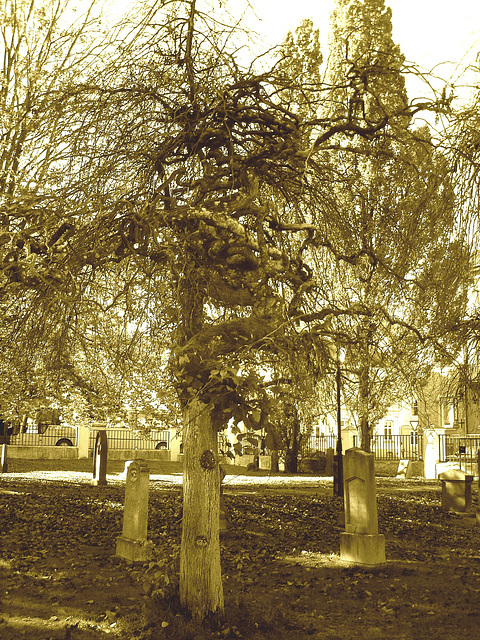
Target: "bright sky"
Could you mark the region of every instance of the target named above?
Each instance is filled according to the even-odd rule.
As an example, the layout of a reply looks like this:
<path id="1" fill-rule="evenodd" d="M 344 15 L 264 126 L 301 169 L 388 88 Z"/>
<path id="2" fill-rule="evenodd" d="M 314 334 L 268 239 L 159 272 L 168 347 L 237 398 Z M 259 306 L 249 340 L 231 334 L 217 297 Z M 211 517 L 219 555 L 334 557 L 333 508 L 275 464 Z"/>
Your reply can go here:
<path id="1" fill-rule="evenodd" d="M 456 0 L 452 3 L 448 0 L 386 0 L 386 5 L 391 7 L 393 12 L 393 36 L 408 61 L 415 62 L 428 70 L 441 63 L 451 61 L 451 65 L 442 65 L 436 69 L 439 76 L 447 80 L 458 75 L 456 68 L 459 63 L 462 68 L 468 63 L 474 62 L 480 49 L 480 0 Z M 321 50 L 326 54 L 328 34 L 329 17 L 334 5 L 334 0 L 249 0 L 261 22 L 256 22 L 250 17 L 249 22 L 270 44 L 279 44 L 289 30 L 293 30 L 305 18 L 312 18 L 316 27 L 320 29 Z M 232 8 L 243 5 L 244 0 L 227 0 L 226 4 Z"/>
<path id="2" fill-rule="evenodd" d="M 452 3 L 448 0 L 386 0 L 386 5 L 392 8 L 393 18 L 394 39 L 408 59 L 430 66 L 449 58 L 459 61 L 468 49 L 477 43 L 476 51 L 480 51 L 480 0 L 456 0 Z M 261 21 L 256 28 L 273 43 L 278 43 L 289 29 L 295 28 L 303 18 L 312 18 L 320 30 L 321 39 L 326 45 L 329 17 L 334 5 L 334 0 L 251 0 L 251 4 Z M 238 0 L 231 0 L 230 5 L 241 4 Z"/>
<path id="3" fill-rule="evenodd" d="M 443 80 L 457 80 L 466 67 L 475 62 L 480 48 L 480 0 L 392 0 L 384 0 L 393 10 L 393 36 L 408 61 L 417 63 L 424 70 L 428 71 L 436 67 L 436 72 Z M 197 0 L 197 5 L 208 12 L 212 9 L 217 13 L 222 7 L 239 19 L 248 4 L 253 7 L 244 14 L 246 25 L 257 32 L 265 42 L 265 50 L 270 46 L 280 44 L 289 30 L 294 30 L 304 18 L 311 18 L 319 29 L 322 52 L 326 57 L 328 40 L 329 18 L 336 0 Z M 104 0 L 110 5 L 124 8 L 135 0 Z M 417 85 L 407 81 L 410 97 L 419 97 Z M 472 84 L 473 78 L 464 75 L 464 84 Z"/>

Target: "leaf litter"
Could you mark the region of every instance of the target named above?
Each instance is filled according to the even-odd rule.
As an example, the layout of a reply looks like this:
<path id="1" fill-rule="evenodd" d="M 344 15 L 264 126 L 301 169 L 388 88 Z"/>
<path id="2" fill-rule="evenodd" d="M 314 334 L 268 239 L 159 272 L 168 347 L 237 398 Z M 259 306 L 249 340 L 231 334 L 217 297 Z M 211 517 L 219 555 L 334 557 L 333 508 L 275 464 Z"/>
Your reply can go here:
<path id="1" fill-rule="evenodd" d="M 121 534 L 123 507 L 123 485 L 100 488 L 76 482 L 38 482 L 3 476 L 0 491 L 1 604 L 0 629 L 1 640 L 29 640 L 119 638 L 130 640 L 203 640 L 210 638 L 238 638 L 278 640 L 350 638 L 356 640 L 376 638 L 438 640 L 468 640 L 479 636 L 478 605 L 480 589 L 480 527 L 475 525 L 473 515 L 460 517 L 442 512 L 439 491 L 430 485 L 411 491 L 408 484 L 397 485 L 379 480 L 378 510 L 380 532 L 386 535 L 387 565 L 371 569 L 350 566 L 340 560 L 338 515 L 343 503 L 322 483 L 314 492 L 265 488 L 247 493 L 229 485 L 225 497 L 229 528 L 221 540 L 226 616 L 221 626 L 198 628 L 181 617 L 174 604 L 177 585 L 176 564 L 181 532 L 181 495 L 178 489 L 152 483 L 149 501 L 149 542 L 152 557 L 147 564 L 129 565 L 114 555 L 116 537 Z"/>

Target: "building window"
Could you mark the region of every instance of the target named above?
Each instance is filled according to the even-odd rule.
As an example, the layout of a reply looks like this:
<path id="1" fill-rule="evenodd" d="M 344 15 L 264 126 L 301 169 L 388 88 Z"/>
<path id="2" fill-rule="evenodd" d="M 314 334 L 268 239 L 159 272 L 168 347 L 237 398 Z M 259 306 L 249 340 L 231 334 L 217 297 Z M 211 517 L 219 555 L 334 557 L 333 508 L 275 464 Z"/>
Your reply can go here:
<path id="1" fill-rule="evenodd" d="M 454 402 L 452 398 L 447 396 L 442 396 L 440 399 L 440 424 L 445 427 L 453 425 L 454 419 Z"/>
<path id="2" fill-rule="evenodd" d="M 384 435 L 386 440 L 392 440 L 393 434 L 393 422 L 391 421 L 386 421 L 384 425 Z"/>

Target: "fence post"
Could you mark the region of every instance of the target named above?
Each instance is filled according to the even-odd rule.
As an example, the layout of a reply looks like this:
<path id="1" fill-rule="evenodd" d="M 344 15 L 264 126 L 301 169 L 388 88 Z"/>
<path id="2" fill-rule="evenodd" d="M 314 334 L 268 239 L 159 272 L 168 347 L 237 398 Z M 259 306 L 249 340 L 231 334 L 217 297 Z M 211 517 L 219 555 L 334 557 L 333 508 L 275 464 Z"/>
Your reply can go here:
<path id="1" fill-rule="evenodd" d="M 89 454 L 89 449 L 90 429 L 85 426 L 77 426 L 77 440 L 78 458 L 88 458 Z"/>
<path id="2" fill-rule="evenodd" d="M 436 466 L 439 461 L 440 457 L 441 436 L 432 428 L 424 430 L 424 439 L 425 448 L 423 457 L 424 459 L 424 473 L 426 479 L 437 479 Z"/>

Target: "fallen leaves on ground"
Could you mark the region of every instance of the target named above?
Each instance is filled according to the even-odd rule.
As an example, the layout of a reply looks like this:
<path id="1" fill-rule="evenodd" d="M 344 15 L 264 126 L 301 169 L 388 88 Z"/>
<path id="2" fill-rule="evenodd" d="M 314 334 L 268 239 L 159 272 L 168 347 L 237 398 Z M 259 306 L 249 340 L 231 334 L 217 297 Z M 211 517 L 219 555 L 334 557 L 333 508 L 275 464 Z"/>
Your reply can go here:
<path id="1" fill-rule="evenodd" d="M 75 482 L 34 482 L 3 476 L 0 487 L 1 609 L 0 632 L 1 640 L 47 640 L 91 640 L 104 637 L 146 640 L 208 638 L 212 637 L 279 640 L 348 638 L 362 640 L 368 638 L 462 640 L 479 636 L 480 628 L 477 612 L 480 589 L 480 529 L 471 517 L 442 512 L 438 487 L 416 485 L 412 492 L 406 484 L 379 481 L 378 507 L 380 532 L 386 535 L 387 565 L 371 570 L 348 566 L 338 558 L 340 527 L 337 522 L 342 502 L 323 487 L 311 493 L 265 489 L 237 492 L 230 486 L 225 499 L 230 528 L 221 541 L 227 619 L 222 627 L 212 632 L 205 629 L 195 631 L 160 602 L 171 584 L 172 560 L 181 538 L 181 495 L 178 489 L 167 490 L 151 482 L 149 505 L 149 538 L 153 552 L 150 563 L 129 565 L 114 556 L 116 537 L 121 534 L 124 493 L 123 485 L 101 488 Z"/>

